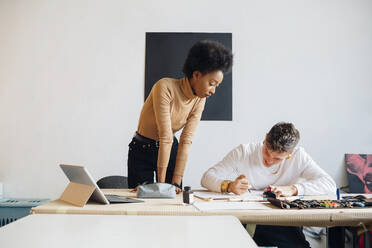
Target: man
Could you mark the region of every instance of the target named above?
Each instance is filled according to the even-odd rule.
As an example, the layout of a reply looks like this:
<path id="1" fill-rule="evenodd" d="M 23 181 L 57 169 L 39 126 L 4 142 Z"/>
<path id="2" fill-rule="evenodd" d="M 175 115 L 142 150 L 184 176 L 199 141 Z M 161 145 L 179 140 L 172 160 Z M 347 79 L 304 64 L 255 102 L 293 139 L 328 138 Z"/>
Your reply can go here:
<path id="1" fill-rule="evenodd" d="M 271 186 L 272 190 L 279 196 L 309 195 L 330 194 L 335 194 L 336 190 L 336 186 L 334 181 L 325 171 L 321 169 L 305 151 L 302 147 L 296 147 L 300 138 L 299 132 L 292 123 L 287 123 L 281 122 L 273 126 L 262 143 L 240 145 L 227 154 L 224 159 L 208 170 L 204 174 L 201 181 L 202 186 L 212 191 L 219 192 L 231 192 L 237 194 L 242 194 L 246 192 L 251 188 L 259 190 L 265 189 L 267 186 Z M 306 241 L 301 228 L 297 227 L 269 226 L 265 226 L 257 225 L 256 230 L 254 235 L 254 239 L 258 245 L 263 246 L 294 247 L 309 247 L 309 243 Z"/>

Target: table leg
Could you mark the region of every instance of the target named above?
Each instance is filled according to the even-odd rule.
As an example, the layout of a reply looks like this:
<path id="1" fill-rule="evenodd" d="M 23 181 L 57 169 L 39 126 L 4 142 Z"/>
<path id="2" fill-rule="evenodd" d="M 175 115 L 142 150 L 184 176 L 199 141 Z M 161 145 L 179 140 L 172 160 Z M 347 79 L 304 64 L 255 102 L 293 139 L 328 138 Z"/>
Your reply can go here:
<path id="1" fill-rule="evenodd" d="M 359 235 L 358 237 L 357 227 L 350 227 L 350 228 L 352 235 L 353 248 L 359 248 Z"/>
<path id="2" fill-rule="evenodd" d="M 327 248 L 345 248 L 345 227 L 339 226 L 335 227 L 331 227 L 327 228 Z"/>
<path id="3" fill-rule="evenodd" d="M 367 248 L 371 248 L 370 243 L 370 232 L 368 231 L 367 230 L 364 234 L 364 247 Z"/>

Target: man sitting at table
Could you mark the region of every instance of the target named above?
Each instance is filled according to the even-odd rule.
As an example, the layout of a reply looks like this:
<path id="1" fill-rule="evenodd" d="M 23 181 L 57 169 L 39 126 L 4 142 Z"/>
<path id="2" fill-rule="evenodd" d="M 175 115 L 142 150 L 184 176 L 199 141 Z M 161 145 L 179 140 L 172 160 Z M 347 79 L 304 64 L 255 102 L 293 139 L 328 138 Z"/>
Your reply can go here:
<path id="1" fill-rule="evenodd" d="M 301 147 L 296 147 L 300 138 L 299 132 L 292 123 L 288 123 L 280 122 L 273 126 L 266 136 L 264 141 L 257 144 L 253 143 L 240 145 L 227 154 L 220 162 L 206 171 L 201 180 L 201 185 L 209 190 L 217 192 L 231 192 L 237 194 L 241 194 L 245 193 L 250 189 L 262 190 L 269 186 L 279 196 L 334 194 L 336 193 L 336 185 L 333 179 L 322 169 L 315 162 Z M 254 239 L 259 246 L 298 247 L 310 247 L 303 234 L 302 227 L 269 226 L 257 225 L 255 230 Z"/>

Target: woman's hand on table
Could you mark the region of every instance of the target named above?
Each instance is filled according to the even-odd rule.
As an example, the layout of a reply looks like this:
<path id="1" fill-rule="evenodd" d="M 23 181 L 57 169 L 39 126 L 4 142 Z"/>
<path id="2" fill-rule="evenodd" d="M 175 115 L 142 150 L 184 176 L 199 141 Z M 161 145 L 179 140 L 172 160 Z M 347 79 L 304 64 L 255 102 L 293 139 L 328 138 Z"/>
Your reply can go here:
<path id="1" fill-rule="evenodd" d="M 176 193 L 178 194 L 182 192 L 182 188 L 180 186 L 182 180 L 182 176 L 177 175 L 173 175 L 172 182 L 172 183 L 176 188 Z"/>
<path id="2" fill-rule="evenodd" d="M 136 193 L 138 191 L 138 187 L 140 186 L 138 186 L 135 188 L 130 190 L 131 193 Z"/>
<path id="3" fill-rule="evenodd" d="M 178 194 L 182 192 L 182 189 L 176 186 L 175 189 L 176 187 L 176 193 Z"/>

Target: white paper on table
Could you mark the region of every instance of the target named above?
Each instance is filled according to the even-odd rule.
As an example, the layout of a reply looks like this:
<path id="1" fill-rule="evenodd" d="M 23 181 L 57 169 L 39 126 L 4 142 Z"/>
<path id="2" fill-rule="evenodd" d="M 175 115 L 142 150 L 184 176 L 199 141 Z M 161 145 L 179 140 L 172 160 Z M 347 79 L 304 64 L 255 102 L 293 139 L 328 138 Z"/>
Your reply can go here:
<path id="1" fill-rule="evenodd" d="M 372 194 L 360 193 L 341 193 L 341 197 L 346 196 L 353 196 L 362 195 L 366 197 L 367 198 L 372 198 Z"/>
<path id="2" fill-rule="evenodd" d="M 235 197 L 235 194 L 229 193 L 221 193 L 215 192 L 204 191 L 200 192 L 194 192 L 194 195 L 202 198 L 219 199 L 226 199 L 230 198 Z"/>
<path id="3" fill-rule="evenodd" d="M 244 200 L 242 201 L 253 200 L 262 200 L 263 198 L 263 191 L 261 190 L 251 190 L 251 192 L 247 192 L 244 194 L 238 196 L 242 199 Z"/>
<path id="4" fill-rule="evenodd" d="M 251 190 L 251 192 L 245 192 L 247 193 L 241 195 L 237 195 L 232 193 L 226 193 L 212 192 L 206 191 L 198 192 L 194 192 L 194 195 L 203 198 L 208 199 L 206 198 L 215 199 L 233 199 L 252 200 L 261 200 L 264 198 L 262 197 L 263 191 L 255 190 Z"/>
<path id="5" fill-rule="evenodd" d="M 256 202 L 219 202 L 214 201 L 210 202 L 195 202 L 193 205 L 198 209 L 203 212 L 212 211 L 217 211 L 236 210 L 262 210 L 273 209 L 268 206 L 262 203 Z"/>

